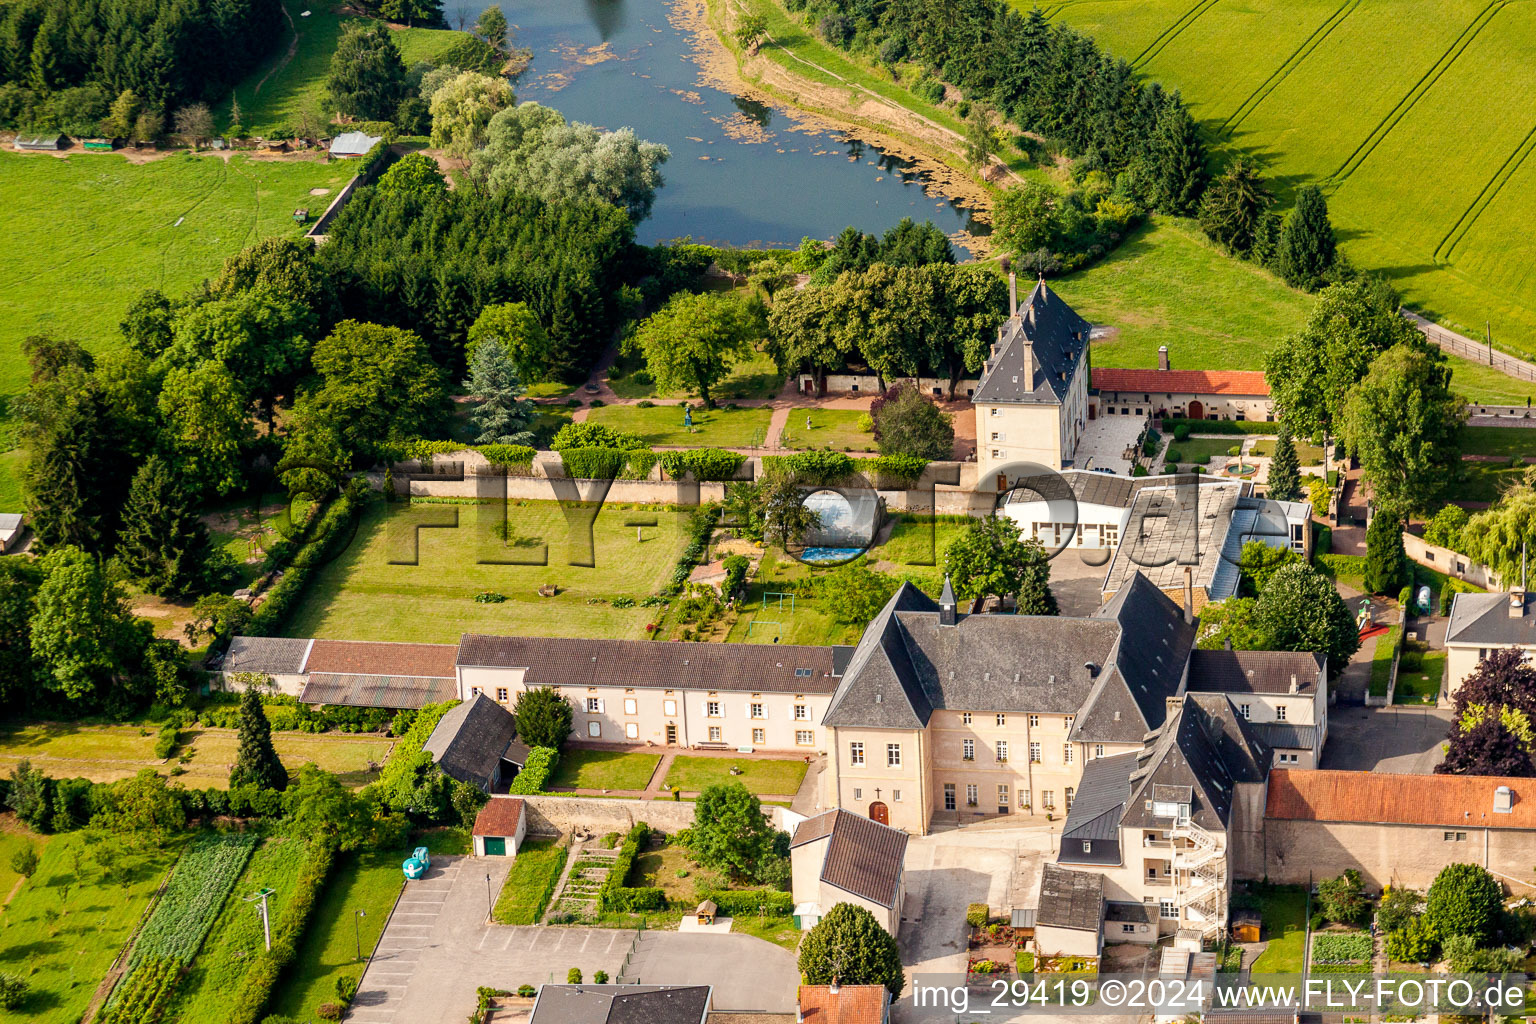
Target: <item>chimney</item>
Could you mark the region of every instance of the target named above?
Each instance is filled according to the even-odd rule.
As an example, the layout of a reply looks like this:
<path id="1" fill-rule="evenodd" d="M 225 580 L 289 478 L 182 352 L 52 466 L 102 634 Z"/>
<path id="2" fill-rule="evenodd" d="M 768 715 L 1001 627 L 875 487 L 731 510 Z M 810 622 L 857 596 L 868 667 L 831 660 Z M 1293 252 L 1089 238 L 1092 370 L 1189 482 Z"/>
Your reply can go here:
<path id="1" fill-rule="evenodd" d="M 1158 352 L 1158 370 L 1167 372 L 1170 368 L 1168 345 L 1160 345 Z"/>
<path id="2" fill-rule="evenodd" d="M 943 587 L 939 601 L 939 626 L 944 627 L 954 627 L 957 622 L 957 603 L 949 576 L 946 572 Z"/>
<path id="3" fill-rule="evenodd" d="M 829 994 L 836 996 L 839 991 L 839 983 L 838 979 L 835 975 L 829 987 Z"/>
<path id="4" fill-rule="evenodd" d="M 1297 676 L 1292 672 L 1290 679 L 1289 692 L 1291 694 L 1295 694 L 1299 693 L 1299 684 Z"/>
<path id="5" fill-rule="evenodd" d="M 1009 315 L 1010 319 L 1017 317 L 1017 289 L 1015 273 L 1010 261 L 1006 256 L 1001 259 L 1001 268 L 1007 274 L 1009 283 Z"/>
<path id="6" fill-rule="evenodd" d="M 1232 642 L 1230 638 L 1223 641 L 1223 650 L 1229 652 L 1233 650 L 1233 646 Z"/>
<path id="7" fill-rule="evenodd" d="M 1192 567 L 1186 566 L 1184 570 L 1185 577 L 1184 588 L 1184 604 L 1183 615 L 1185 623 L 1192 624 L 1194 620 L 1192 574 Z"/>
<path id="8" fill-rule="evenodd" d="M 1524 616 L 1525 607 L 1527 580 L 1526 544 L 1522 543 L 1522 554 L 1521 577 L 1519 584 L 1511 587 L 1509 599 L 1509 614 L 1511 618 L 1520 618 Z"/>

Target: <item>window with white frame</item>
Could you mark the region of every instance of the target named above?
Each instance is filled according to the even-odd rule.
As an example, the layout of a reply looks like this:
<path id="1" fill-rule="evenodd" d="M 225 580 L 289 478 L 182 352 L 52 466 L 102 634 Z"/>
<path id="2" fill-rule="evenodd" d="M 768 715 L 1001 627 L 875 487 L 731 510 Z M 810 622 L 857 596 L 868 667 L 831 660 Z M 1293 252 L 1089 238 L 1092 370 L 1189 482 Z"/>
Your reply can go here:
<path id="1" fill-rule="evenodd" d="M 1074 801 L 1075 791 L 1074 787 L 1066 787 L 1065 792 L 1065 810 L 1070 813 Z"/>
<path id="2" fill-rule="evenodd" d="M 962 717 L 962 724 L 968 725 L 972 724 L 972 714 L 969 712 L 962 712 L 961 719 Z"/>
<path id="3" fill-rule="evenodd" d="M 637 715 L 637 698 L 627 697 L 624 700 L 624 713 L 627 715 Z"/>
<path id="4" fill-rule="evenodd" d="M 1009 758 L 1009 750 L 1007 741 L 1000 741 L 997 743 L 996 756 L 996 760 L 1001 763 L 1006 763 Z"/>
<path id="5" fill-rule="evenodd" d="M 639 727 L 637 723 L 631 722 L 625 724 L 625 730 L 626 738 L 633 740 L 638 739 L 639 733 Z"/>
<path id="6" fill-rule="evenodd" d="M 705 709 L 706 717 L 716 718 L 721 717 L 721 702 L 717 700 L 706 701 Z"/>
<path id="7" fill-rule="evenodd" d="M 1091 853 L 1092 851 L 1091 841 L 1085 840 L 1082 843 L 1082 853 Z"/>
<path id="8" fill-rule="evenodd" d="M 896 743 L 891 743 L 887 745 L 887 761 L 888 767 L 900 767 L 902 763 L 901 746 Z"/>
<path id="9" fill-rule="evenodd" d="M 1029 757 L 1030 763 L 1042 763 L 1041 746 L 1040 742 L 1030 742 L 1029 747 Z"/>
<path id="10" fill-rule="evenodd" d="M 599 713 L 602 709 L 602 703 L 601 699 L 593 697 L 589 697 L 585 699 L 585 709 L 587 713 L 592 714 Z"/>
<path id="11" fill-rule="evenodd" d="M 1031 728 L 1038 728 L 1040 720 L 1038 715 L 1032 714 L 1028 716 L 1028 726 Z"/>
<path id="12" fill-rule="evenodd" d="M 1068 715 L 1063 718 L 1064 730 L 1071 731 L 1075 716 Z"/>
<path id="13" fill-rule="evenodd" d="M 797 745 L 806 746 L 814 745 L 814 734 L 812 730 L 797 730 L 795 734 Z"/>
<path id="14" fill-rule="evenodd" d="M 754 728 L 752 731 L 752 737 L 754 744 L 761 744 L 765 743 L 765 730 L 761 728 Z"/>
<path id="15" fill-rule="evenodd" d="M 1276 721 L 1286 721 L 1287 713 L 1287 709 L 1285 705 L 1281 704 L 1276 707 Z"/>
<path id="16" fill-rule="evenodd" d="M 798 721 L 808 721 L 810 716 L 808 706 L 804 704 L 794 704 L 794 718 Z"/>
<path id="17" fill-rule="evenodd" d="M 1005 783 L 997 785 L 997 804 L 999 813 L 1007 813 L 1009 809 L 1009 785 Z"/>
<path id="18" fill-rule="evenodd" d="M 1072 744 L 1068 743 L 1063 745 L 1063 762 L 1066 764 L 1072 764 L 1074 757 Z"/>
<path id="19" fill-rule="evenodd" d="M 862 801 L 862 789 L 856 786 L 853 790 L 853 799 L 856 801 Z"/>
<path id="20" fill-rule="evenodd" d="M 864 743 L 855 741 L 850 743 L 850 765 L 861 766 L 865 764 L 865 750 Z"/>
<path id="21" fill-rule="evenodd" d="M 1042 806 L 1047 810 L 1054 810 L 1054 790 L 1043 790 L 1041 796 Z"/>
<path id="22" fill-rule="evenodd" d="M 592 738 L 601 738 L 601 723 L 598 721 L 590 721 L 588 724 L 588 735 Z"/>
<path id="23" fill-rule="evenodd" d="M 952 811 L 956 810 L 956 787 L 954 783 L 943 783 L 943 789 L 944 809 L 948 811 Z"/>
<path id="24" fill-rule="evenodd" d="M 1105 749 L 1103 744 L 1095 744 L 1094 749 L 1094 754 L 1095 758 L 1099 758 L 1105 756 Z"/>
<path id="25" fill-rule="evenodd" d="M 765 716 L 763 703 L 759 702 L 753 702 L 749 705 L 750 709 L 750 717 L 754 719 L 763 719 Z"/>
<path id="26" fill-rule="evenodd" d="M 1251 713 L 1251 706 L 1247 703 L 1241 703 L 1238 708 L 1240 716 L 1246 720 L 1250 719 Z"/>
<path id="27" fill-rule="evenodd" d="M 900 789 L 892 789 L 892 798 L 893 802 L 900 802 L 902 798 Z"/>
<path id="28" fill-rule="evenodd" d="M 975 758 L 975 743 L 973 739 L 967 738 L 962 741 L 962 756 L 964 761 L 973 761 Z"/>
<path id="29" fill-rule="evenodd" d="M 1028 810 L 1031 808 L 1031 791 L 1027 788 L 1019 790 L 1019 804 L 1021 809 Z"/>
<path id="30" fill-rule="evenodd" d="M 498 687 L 496 691 L 497 695 L 496 699 L 500 702 L 506 702 L 508 698 L 508 689 L 505 687 Z"/>
<path id="31" fill-rule="evenodd" d="M 722 731 L 721 727 L 711 725 L 708 729 L 708 738 L 710 742 L 720 742 L 722 739 Z"/>
<path id="32" fill-rule="evenodd" d="M 1163 919 L 1174 920 L 1178 920 L 1178 913 L 1174 899 L 1159 899 L 1159 916 Z"/>
<path id="33" fill-rule="evenodd" d="M 472 696 L 476 696 L 482 694 L 482 688 L 478 686 L 473 686 L 470 691 Z"/>
<path id="34" fill-rule="evenodd" d="M 997 726 L 1002 727 L 1006 725 L 1006 715 L 1002 713 L 998 713 L 995 717 Z"/>
<path id="35" fill-rule="evenodd" d="M 978 799 L 978 786 L 975 784 L 966 784 L 966 798 L 967 806 L 973 807 L 977 805 Z"/>
<path id="36" fill-rule="evenodd" d="M 675 700 L 671 699 L 666 699 L 663 703 L 664 714 L 669 717 L 677 715 L 677 704 Z"/>

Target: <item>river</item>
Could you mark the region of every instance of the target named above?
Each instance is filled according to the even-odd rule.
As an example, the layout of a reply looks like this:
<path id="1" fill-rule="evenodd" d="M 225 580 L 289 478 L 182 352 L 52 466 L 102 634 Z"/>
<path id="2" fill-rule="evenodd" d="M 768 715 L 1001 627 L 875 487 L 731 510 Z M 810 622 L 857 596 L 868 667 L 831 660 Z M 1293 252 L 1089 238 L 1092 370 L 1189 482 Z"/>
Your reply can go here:
<path id="1" fill-rule="evenodd" d="M 869 232 L 883 232 L 904 217 L 931 221 L 952 237 L 969 226 L 970 211 L 939 193 L 929 194 L 924 177 L 906 159 L 810 119 L 707 84 L 694 52 L 699 40 L 669 17 L 669 0 L 506 0 L 501 7 L 514 28 L 515 45 L 531 48 L 534 61 L 513 86 L 519 101 L 536 101 L 557 109 L 568 118 L 610 129 L 631 126 L 641 138 L 666 144 L 672 153 L 651 216 L 636 229 L 640 241 L 647 244 L 689 236 L 698 242 L 747 247 L 793 247 L 804 237 L 831 238 L 849 224 Z M 458 7 L 450 0 L 444 13 L 456 28 L 461 15 L 472 25 L 481 4 Z"/>

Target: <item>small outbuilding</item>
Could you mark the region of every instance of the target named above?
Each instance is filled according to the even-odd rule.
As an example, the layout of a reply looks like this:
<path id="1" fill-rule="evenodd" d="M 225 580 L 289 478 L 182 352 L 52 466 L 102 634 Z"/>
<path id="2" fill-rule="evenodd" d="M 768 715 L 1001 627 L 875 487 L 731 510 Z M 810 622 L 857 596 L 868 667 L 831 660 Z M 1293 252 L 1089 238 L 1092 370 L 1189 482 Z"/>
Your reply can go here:
<path id="1" fill-rule="evenodd" d="M 13 144 L 15 149 L 19 151 L 57 151 L 64 148 L 66 141 L 65 135 L 57 134 L 51 135 L 18 135 Z"/>
<path id="2" fill-rule="evenodd" d="M 1233 940 L 1246 943 L 1255 943 L 1261 941 L 1261 913 L 1255 909 L 1240 909 L 1233 912 L 1231 930 Z"/>
<path id="3" fill-rule="evenodd" d="M 340 159 L 353 158 L 365 156 L 381 140 L 382 136 L 371 136 L 359 131 L 342 133 L 332 140 L 329 149 L 330 158 Z"/>
<path id="4" fill-rule="evenodd" d="M 695 912 L 698 925 L 704 926 L 713 925 L 719 909 L 714 901 L 706 899 L 699 904 Z"/>
<path id="5" fill-rule="evenodd" d="M 108 138 L 88 138 L 83 140 L 83 148 L 85 152 L 112 152 L 115 148 L 115 140 Z"/>
<path id="6" fill-rule="evenodd" d="M 23 515 L 19 513 L 0 513 L 0 554 L 8 553 L 11 549 L 20 543 L 25 527 L 25 521 Z"/>
<path id="7" fill-rule="evenodd" d="M 472 829 L 473 852 L 475 856 L 515 858 L 526 832 L 526 817 L 523 799 L 514 797 L 497 796 L 491 798 L 478 814 Z"/>

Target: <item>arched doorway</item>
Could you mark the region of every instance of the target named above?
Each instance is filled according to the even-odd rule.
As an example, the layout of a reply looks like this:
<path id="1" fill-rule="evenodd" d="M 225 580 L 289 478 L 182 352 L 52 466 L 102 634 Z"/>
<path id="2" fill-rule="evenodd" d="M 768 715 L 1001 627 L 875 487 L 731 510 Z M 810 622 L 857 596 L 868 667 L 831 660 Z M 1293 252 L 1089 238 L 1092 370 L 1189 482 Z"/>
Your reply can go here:
<path id="1" fill-rule="evenodd" d="M 1204 415 L 1203 404 L 1197 400 L 1190 400 L 1188 408 L 1188 418 L 1196 420 L 1203 419 Z"/>
<path id="2" fill-rule="evenodd" d="M 869 817 L 873 820 L 883 825 L 889 825 L 888 807 L 884 802 L 876 801 L 869 805 Z"/>

